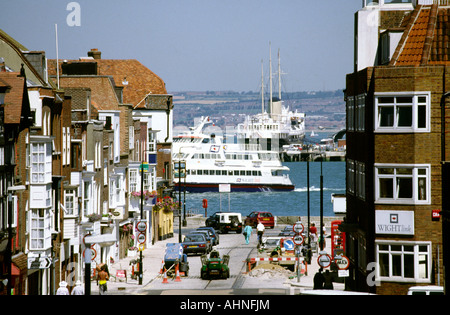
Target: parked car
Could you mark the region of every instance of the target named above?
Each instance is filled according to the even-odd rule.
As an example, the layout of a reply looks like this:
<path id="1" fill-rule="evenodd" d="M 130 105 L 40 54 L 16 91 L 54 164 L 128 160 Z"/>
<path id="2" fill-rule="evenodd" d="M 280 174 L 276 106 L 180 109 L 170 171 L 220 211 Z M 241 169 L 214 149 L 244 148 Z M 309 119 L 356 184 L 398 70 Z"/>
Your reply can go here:
<path id="1" fill-rule="evenodd" d="M 230 231 L 234 231 L 238 233 L 242 233 L 242 217 L 241 213 L 227 212 L 215 212 L 211 217 L 207 219 L 205 223 L 207 227 L 213 227 L 217 231 L 221 233 L 227 233 Z"/>
<path id="2" fill-rule="evenodd" d="M 219 243 L 219 235 L 216 230 L 212 227 L 199 227 L 201 228 L 197 228 L 197 230 L 204 230 L 208 231 L 213 240 L 213 246 L 220 244 Z"/>
<path id="3" fill-rule="evenodd" d="M 187 253 L 202 254 L 207 254 L 208 252 L 208 243 L 205 235 L 201 233 L 196 233 L 198 234 L 190 234 L 186 235 L 183 241 L 183 249 L 184 253 L 189 254 Z"/>
<path id="4" fill-rule="evenodd" d="M 296 235 L 297 234 L 293 231 L 293 227 L 292 225 L 288 225 L 286 226 L 285 226 L 283 230 L 279 233 L 279 236 L 292 237 Z"/>
<path id="5" fill-rule="evenodd" d="M 273 216 L 270 212 L 254 211 L 249 214 L 246 219 L 245 223 L 254 227 L 256 227 L 259 221 L 267 228 L 271 228 L 273 229 L 275 225 L 275 221 Z"/>
<path id="6" fill-rule="evenodd" d="M 207 241 L 208 245 L 208 253 L 212 250 L 213 244 L 213 240 L 209 233 L 209 231 L 205 230 L 193 230 L 195 231 L 191 231 L 190 234 L 203 234 L 205 237 Z"/>

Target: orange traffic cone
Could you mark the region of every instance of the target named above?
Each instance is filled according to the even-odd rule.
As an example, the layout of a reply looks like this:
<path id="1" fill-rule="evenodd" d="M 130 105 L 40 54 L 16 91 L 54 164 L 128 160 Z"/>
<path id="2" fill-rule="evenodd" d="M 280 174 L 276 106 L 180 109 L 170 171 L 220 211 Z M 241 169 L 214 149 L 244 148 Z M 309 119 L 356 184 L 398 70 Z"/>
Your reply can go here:
<path id="1" fill-rule="evenodd" d="M 164 260 L 162 260 L 161 268 L 159 273 L 162 274 L 164 273 L 164 269 L 163 271 L 164 267 Z"/>
<path id="2" fill-rule="evenodd" d="M 161 283 L 165 284 L 170 283 L 168 281 L 166 269 L 164 269 L 164 275 L 163 282 Z"/>
<path id="3" fill-rule="evenodd" d="M 175 265 L 176 275 L 175 282 L 181 282 L 181 278 L 179 272 L 179 264 L 177 264 Z"/>

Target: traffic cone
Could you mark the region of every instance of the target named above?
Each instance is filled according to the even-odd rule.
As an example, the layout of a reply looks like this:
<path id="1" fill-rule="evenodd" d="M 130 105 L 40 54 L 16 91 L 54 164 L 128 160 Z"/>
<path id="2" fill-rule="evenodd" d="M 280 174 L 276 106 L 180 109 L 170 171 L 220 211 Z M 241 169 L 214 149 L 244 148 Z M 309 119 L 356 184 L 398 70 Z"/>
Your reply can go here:
<path id="1" fill-rule="evenodd" d="M 164 260 L 162 260 L 161 268 L 159 273 L 162 274 L 164 273 Z"/>
<path id="2" fill-rule="evenodd" d="M 176 264 L 175 268 L 176 270 L 176 275 L 175 282 L 181 282 L 181 278 L 179 272 L 179 264 Z"/>
<path id="3" fill-rule="evenodd" d="M 169 282 L 168 281 L 166 269 L 164 269 L 164 276 L 162 284 L 163 283 L 164 284 L 168 284 Z"/>

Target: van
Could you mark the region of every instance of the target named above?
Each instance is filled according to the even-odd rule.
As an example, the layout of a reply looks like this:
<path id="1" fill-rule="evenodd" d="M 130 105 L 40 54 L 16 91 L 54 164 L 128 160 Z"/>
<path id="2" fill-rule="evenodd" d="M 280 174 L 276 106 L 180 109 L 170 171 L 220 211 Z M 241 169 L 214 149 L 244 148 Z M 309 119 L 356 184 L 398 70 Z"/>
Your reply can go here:
<path id="1" fill-rule="evenodd" d="M 429 285 L 431 286 L 414 286 L 409 288 L 407 295 L 444 295 L 444 288 L 441 286 L 435 286 Z"/>

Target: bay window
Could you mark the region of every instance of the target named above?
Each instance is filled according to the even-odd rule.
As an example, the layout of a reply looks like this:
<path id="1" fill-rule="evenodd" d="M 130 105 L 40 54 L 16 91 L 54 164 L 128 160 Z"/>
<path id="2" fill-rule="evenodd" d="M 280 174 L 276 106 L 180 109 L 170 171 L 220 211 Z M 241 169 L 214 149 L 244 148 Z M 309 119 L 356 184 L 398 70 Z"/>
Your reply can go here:
<path id="1" fill-rule="evenodd" d="M 30 209 L 30 223 L 31 227 L 30 240 L 30 249 L 35 250 L 43 250 L 47 249 L 51 247 L 51 226 L 50 211 L 45 209 Z"/>
<path id="2" fill-rule="evenodd" d="M 405 132 L 430 132 L 430 92 L 400 92 L 396 93 L 375 93 L 375 132 L 394 132 L 398 133 Z"/>

